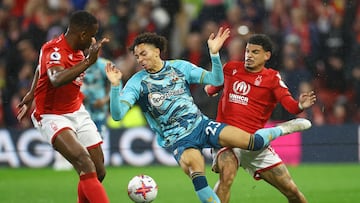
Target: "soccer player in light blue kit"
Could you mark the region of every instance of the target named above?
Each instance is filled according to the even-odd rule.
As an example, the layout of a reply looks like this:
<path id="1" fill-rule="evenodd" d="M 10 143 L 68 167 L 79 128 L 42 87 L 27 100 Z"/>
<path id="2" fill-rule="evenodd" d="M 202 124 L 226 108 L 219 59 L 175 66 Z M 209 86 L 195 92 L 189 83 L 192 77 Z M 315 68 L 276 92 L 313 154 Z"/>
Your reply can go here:
<path id="1" fill-rule="evenodd" d="M 103 135 L 105 128 L 105 124 L 107 116 L 109 111 L 108 107 L 109 97 L 109 87 L 106 74 L 105 69 L 106 64 L 110 62 L 110 61 L 104 58 L 100 57 L 98 59 L 90 68 L 86 70 L 81 91 L 84 95 L 84 101 L 83 101 L 85 108 L 89 111 L 91 118 L 94 122 L 96 124 L 97 128 L 101 135 Z"/>
<path id="2" fill-rule="evenodd" d="M 130 48 L 138 62 L 144 69 L 131 76 L 123 89 L 121 81 L 122 75 L 121 71 L 112 64 L 108 63 L 106 67 L 107 76 L 111 84 L 110 97 L 110 111 L 114 120 L 120 120 L 131 107 L 138 101 L 151 128 L 156 134 L 159 145 L 173 152 L 174 157 L 185 173 L 191 178 L 197 195 L 201 202 L 210 202 L 217 203 L 221 201 L 208 185 L 205 175 L 205 162 L 202 153 L 202 149 L 212 147 L 218 148 L 223 146 L 234 147 L 251 150 L 258 150 L 268 146 L 270 141 L 282 135 L 310 128 L 311 122 L 305 119 L 291 120 L 276 127 L 261 129 L 252 135 L 236 127 L 216 122 L 203 115 L 195 104 L 190 92 L 189 84 L 204 84 L 221 85 L 224 80 L 221 61 L 218 53 L 224 42 L 229 36 L 231 30 L 220 28 L 217 34 L 212 33 L 209 37 L 208 44 L 212 65 L 211 72 L 183 60 L 161 60 L 161 54 L 166 47 L 166 38 L 152 33 L 143 33 L 138 36 Z"/>

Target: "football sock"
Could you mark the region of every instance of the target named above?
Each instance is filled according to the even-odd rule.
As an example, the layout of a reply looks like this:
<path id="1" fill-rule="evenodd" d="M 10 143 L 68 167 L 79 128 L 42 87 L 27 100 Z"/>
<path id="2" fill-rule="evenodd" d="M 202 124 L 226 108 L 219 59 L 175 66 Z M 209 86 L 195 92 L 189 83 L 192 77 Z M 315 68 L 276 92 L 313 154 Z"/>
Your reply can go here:
<path id="1" fill-rule="evenodd" d="M 272 127 L 270 128 L 263 128 L 256 131 L 250 138 L 248 149 L 251 150 L 256 151 L 268 146 L 272 140 L 273 140 L 282 135 L 282 130 L 278 127 Z"/>
<path id="2" fill-rule="evenodd" d="M 206 178 L 202 172 L 195 172 L 191 174 L 193 184 L 195 188 L 196 193 L 198 197 L 202 203 L 220 203 L 220 200 L 216 194 L 208 185 Z"/>
<path id="3" fill-rule="evenodd" d="M 80 189 L 83 193 L 88 201 L 92 203 L 109 203 L 109 200 L 102 184 L 98 180 L 96 172 L 91 173 L 85 174 L 80 176 L 80 180 L 79 185 Z"/>
<path id="4" fill-rule="evenodd" d="M 78 198 L 77 203 L 90 203 L 87 199 L 80 185 L 80 183 L 79 181 L 78 188 Z"/>

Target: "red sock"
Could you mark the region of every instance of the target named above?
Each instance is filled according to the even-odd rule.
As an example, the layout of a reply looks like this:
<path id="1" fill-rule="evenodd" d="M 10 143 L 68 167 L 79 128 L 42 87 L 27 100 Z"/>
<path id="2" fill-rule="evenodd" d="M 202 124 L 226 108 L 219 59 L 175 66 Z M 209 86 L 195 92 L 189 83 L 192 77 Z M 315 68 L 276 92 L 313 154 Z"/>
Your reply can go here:
<path id="1" fill-rule="evenodd" d="M 78 186 L 78 199 L 77 203 L 90 203 L 87 199 L 80 185 L 80 181 L 79 183 Z"/>
<path id="2" fill-rule="evenodd" d="M 79 201 L 85 199 L 84 203 L 88 202 L 95 203 L 109 203 L 109 199 L 108 198 L 105 190 L 103 186 L 97 178 L 97 175 L 95 171 L 94 173 L 90 173 L 86 174 L 80 176 L 79 188 L 78 191 L 79 197 Z"/>

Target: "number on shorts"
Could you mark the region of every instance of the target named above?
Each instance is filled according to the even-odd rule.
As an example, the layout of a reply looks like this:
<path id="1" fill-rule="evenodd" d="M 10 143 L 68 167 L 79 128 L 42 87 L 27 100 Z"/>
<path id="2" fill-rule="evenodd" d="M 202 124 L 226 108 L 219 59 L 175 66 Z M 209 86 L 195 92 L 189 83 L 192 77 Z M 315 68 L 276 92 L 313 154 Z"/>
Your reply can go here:
<path id="1" fill-rule="evenodd" d="M 217 122 L 211 121 L 207 124 L 209 125 L 205 128 L 205 133 L 208 135 L 215 135 L 216 132 L 218 128 L 221 124 Z"/>

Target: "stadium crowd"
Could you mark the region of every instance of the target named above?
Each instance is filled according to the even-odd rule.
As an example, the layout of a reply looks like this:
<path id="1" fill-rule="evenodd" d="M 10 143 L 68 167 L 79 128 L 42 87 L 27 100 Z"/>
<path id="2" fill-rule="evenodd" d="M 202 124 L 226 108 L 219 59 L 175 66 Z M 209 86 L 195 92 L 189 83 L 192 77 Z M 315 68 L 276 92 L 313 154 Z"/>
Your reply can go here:
<path id="1" fill-rule="evenodd" d="M 210 32 L 216 32 L 219 26 L 231 28 L 231 35 L 221 52 L 223 62 L 243 59 L 244 47 L 248 36 L 253 33 L 263 33 L 269 35 L 274 42 L 276 49 L 267 66 L 278 70 L 293 95 L 298 95 L 302 92 L 314 89 L 318 99 L 315 105 L 298 115 L 312 120 L 314 125 L 336 125 L 348 123 L 360 123 L 360 2 L 343 0 L 196 0 L 2 0 L 0 6 L 0 127 L 27 129 L 33 126 L 29 118 L 19 123 L 16 118 L 16 107 L 30 86 L 38 60 L 40 47 L 43 43 L 64 32 L 71 12 L 82 9 L 88 10 L 96 16 L 100 23 L 98 38 L 107 37 L 112 40 L 103 46 L 101 55 L 117 64 L 122 70 L 125 80 L 138 70 L 134 59 L 128 48 L 134 38 L 141 32 L 155 32 L 169 38 L 167 57 L 185 59 L 204 68 L 211 68 L 206 42 Z M 194 86 L 192 89 L 195 101 L 206 115 L 215 119 L 218 100 L 206 96 L 202 86 Z M 272 120 L 287 120 L 293 117 L 279 106 L 272 116 Z"/>

